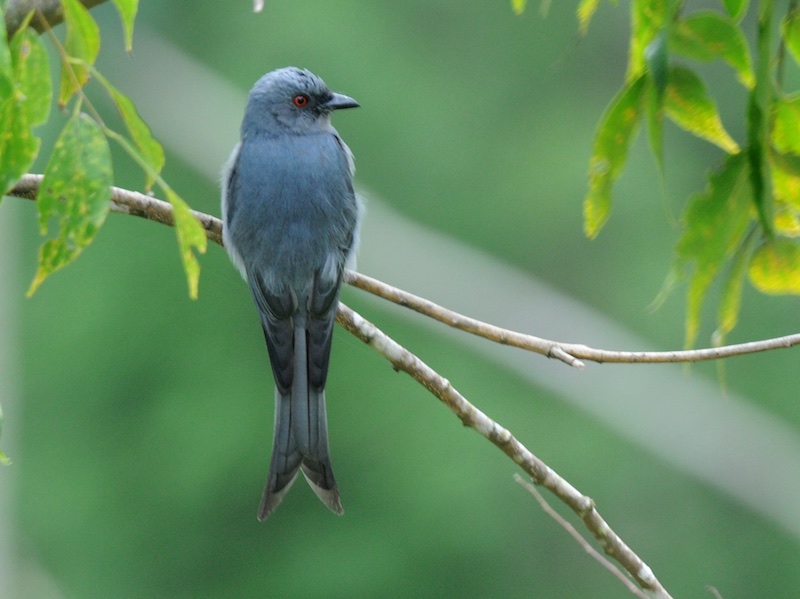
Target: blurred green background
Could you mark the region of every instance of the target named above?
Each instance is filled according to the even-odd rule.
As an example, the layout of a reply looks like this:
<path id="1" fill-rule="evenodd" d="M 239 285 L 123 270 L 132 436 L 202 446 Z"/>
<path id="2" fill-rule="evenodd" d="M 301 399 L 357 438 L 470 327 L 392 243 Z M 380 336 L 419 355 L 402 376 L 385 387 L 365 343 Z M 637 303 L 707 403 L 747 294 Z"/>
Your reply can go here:
<path id="1" fill-rule="evenodd" d="M 189 301 L 171 229 L 112 213 L 96 241 L 75 264 L 49 279 L 31 300 L 24 299 L 40 242 L 33 203 L 7 198 L 0 207 L 6 267 L 12 270 L 2 297 L 6 328 L 0 333 L 6 364 L 2 447 L 15 463 L 0 470 L 5 538 L 4 589 L 19 599 L 177 597 L 622 597 L 627 593 L 513 482 L 514 465 L 416 384 L 341 330 L 337 331 L 328 389 L 331 449 L 346 515 L 334 518 L 299 481 L 276 514 L 261 525 L 255 517 L 271 446 L 272 384 L 262 335 L 245 285 L 216 245 L 203 258 L 199 300 Z M 246 91 L 264 71 L 291 64 L 314 70 L 334 89 L 359 99 L 363 108 L 336 116 L 335 124 L 357 157 L 357 182 L 372 198 L 373 216 L 399 220 L 397 239 L 416 246 L 414 222 L 455 250 L 419 257 L 366 227 L 361 266 L 366 273 L 485 318 L 500 314 L 505 326 L 525 328 L 504 306 L 504 291 L 483 275 L 461 241 L 527 279 L 559 290 L 569 301 L 523 295 L 527 310 L 550 328 L 530 333 L 617 349 L 607 330 L 657 349 L 679 349 L 683 338 L 682 289 L 658 311 L 648 312 L 670 264 L 681 206 L 721 158 L 720 151 L 669 126 L 666 132 L 666 180 L 663 186 L 642 138 L 633 146 L 628 168 L 617 187 L 614 216 L 597 241 L 582 237 L 581 205 L 594 125 L 624 77 L 628 8 L 603 4 L 586 38 L 578 38 L 574 2 L 552 2 L 545 18 L 535 2 L 518 18 L 506 2 L 293 2 L 268 1 L 263 14 L 254 15 L 248 2 L 142 2 L 132 56 L 124 55 L 117 15 L 109 4 L 93 10 L 104 37 L 99 69 L 134 99 L 168 150 L 165 178 L 196 209 L 218 215 L 217 169 L 234 145 Z M 800 579 L 800 478 L 796 350 L 739 358 L 726 365 L 724 390 L 714 364 L 682 368 L 592 365 L 582 373 L 536 356 L 524 357 L 538 380 L 511 364 L 516 352 L 495 353 L 349 288 L 342 298 L 448 378 L 463 393 L 596 502 L 609 523 L 644 558 L 675 597 L 706 597 L 709 584 L 726 597 L 795 597 Z M 798 298 L 763 297 L 748 289 L 734 342 L 797 332 Z M 700 69 L 714 91 L 725 123 L 740 143 L 744 94 L 729 69 L 713 64 Z M 116 184 L 140 190 L 143 176 L 119 151 L 115 153 Z M 709 399 L 718 411 L 691 413 L 683 393 L 665 393 L 665 379 Z M 633 376 L 641 410 L 610 408 Z M 731 414 L 742 429 L 715 431 L 716 413 Z M 595 312 L 574 331 L 576 305 Z M 472 291 L 453 295 L 453 278 L 472 282 Z M 59 115 L 44 133 L 46 150 L 58 132 Z M 738 437 L 753 428 L 763 445 Z M 703 339 L 710 337 L 714 314 L 709 311 Z M 431 270 L 442 259 L 451 271 Z"/>

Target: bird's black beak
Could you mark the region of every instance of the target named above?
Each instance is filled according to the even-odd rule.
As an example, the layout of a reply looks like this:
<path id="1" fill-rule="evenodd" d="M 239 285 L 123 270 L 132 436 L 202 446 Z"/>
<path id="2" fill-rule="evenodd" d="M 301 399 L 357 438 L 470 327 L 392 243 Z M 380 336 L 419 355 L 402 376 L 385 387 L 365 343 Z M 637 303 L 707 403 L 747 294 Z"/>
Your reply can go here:
<path id="1" fill-rule="evenodd" d="M 322 105 L 325 109 L 334 110 L 359 107 L 361 105 L 354 99 L 342 94 L 332 93 L 331 97 L 325 102 Z"/>

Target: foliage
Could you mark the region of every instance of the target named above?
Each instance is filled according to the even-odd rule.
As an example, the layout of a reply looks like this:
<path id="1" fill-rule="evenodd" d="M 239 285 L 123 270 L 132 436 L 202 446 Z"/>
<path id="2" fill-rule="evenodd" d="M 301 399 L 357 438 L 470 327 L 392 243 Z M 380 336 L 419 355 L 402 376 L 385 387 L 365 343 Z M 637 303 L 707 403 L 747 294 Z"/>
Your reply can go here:
<path id="1" fill-rule="evenodd" d="M 194 251 L 205 252 L 206 240 L 202 227 L 192 216 L 188 206 L 160 176 L 165 161 L 163 150 L 137 112 L 133 102 L 93 68 L 100 49 L 99 27 L 90 13 L 78 0 L 64 0 L 63 5 L 66 32 L 63 44 L 50 31 L 50 37 L 61 58 L 58 104 L 63 109 L 72 103 L 68 118 L 48 160 L 38 205 L 40 228 L 45 236 L 52 218 L 58 220 L 54 235 L 40 247 L 38 269 L 27 294 L 31 295 L 50 274 L 72 262 L 96 236 L 110 207 L 113 172 L 108 138 L 114 141 L 144 170 L 146 191 L 157 183 L 175 209 L 177 238 L 191 297 L 197 297 L 199 266 Z M 0 139 L 0 181 L 3 193 L 8 191 L 31 166 L 39 151 L 40 143 L 33 130 L 49 119 L 52 87 L 46 46 L 29 24 L 42 16 L 32 13 L 9 42 L 4 27 L 0 35 L 0 126 L 5 133 Z M 87 84 L 93 78 L 111 98 L 127 130 L 127 137 L 107 127 L 84 92 Z M 127 51 L 131 49 L 134 22 L 139 0 L 114 0 L 122 21 Z"/>
<path id="2" fill-rule="evenodd" d="M 625 82 L 600 119 L 589 164 L 589 187 L 584 204 L 585 233 L 591 238 L 597 236 L 611 214 L 613 185 L 625 166 L 628 150 L 642 120 L 647 124 L 650 146 L 659 167 L 663 171 L 662 128 L 665 117 L 686 131 L 721 148 L 728 157 L 710 173 L 708 189 L 689 198 L 682 217 L 683 232 L 676 246 L 674 262 L 657 303 L 678 283 L 687 280 L 686 346 L 694 344 L 699 330 L 701 310 L 712 283 L 721 278 L 722 293 L 717 310 L 715 342 L 721 343 L 737 323 L 743 278 L 747 274 L 756 288 L 765 293 L 799 293 L 800 273 L 798 267 L 800 214 L 800 97 L 782 89 L 783 46 L 796 62 L 800 62 L 800 10 L 793 1 L 779 28 L 780 44 L 775 44 L 774 1 L 762 0 L 754 8 L 757 25 L 755 61 L 751 55 L 743 24 L 749 8 L 747 0 L 724 0 L 718 11 L 687 11 L 686 2 L 675 0 L 632 0 L 628 67 Z M 681 59 L 707 62 L 720 59 L 734 70 L 739 83 L 748 91 L 747 105 L 742 107 L 748 137 L 742 147 L 728 134 L 721 121 L 713 97 L 700 76 Z M 586 34 L 600 0 L 581 0 L 578 9 L 579 30 Z"/>

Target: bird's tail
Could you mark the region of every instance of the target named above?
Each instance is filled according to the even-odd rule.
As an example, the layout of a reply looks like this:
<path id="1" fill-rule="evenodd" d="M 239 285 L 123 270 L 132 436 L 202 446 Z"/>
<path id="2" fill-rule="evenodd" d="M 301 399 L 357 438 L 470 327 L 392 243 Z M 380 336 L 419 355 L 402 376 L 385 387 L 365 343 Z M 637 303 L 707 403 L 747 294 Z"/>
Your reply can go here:
<path id="1" fill-rule="evenodd" d="M 309 386 L 306 330 L 298 326 L 294 332 L 294 370 L 291 391 L 283 394 L 276 387 L 275 398 L 275 428 L 271 464 L 258 515 L 259 520 L 263 520 L 276 509 L 301 470 L 314 492 L 327 507 L 337 514 L 343 513 L 330 461 L 327 428 L 327 421 L 324 389 L 316 390 Z"/>

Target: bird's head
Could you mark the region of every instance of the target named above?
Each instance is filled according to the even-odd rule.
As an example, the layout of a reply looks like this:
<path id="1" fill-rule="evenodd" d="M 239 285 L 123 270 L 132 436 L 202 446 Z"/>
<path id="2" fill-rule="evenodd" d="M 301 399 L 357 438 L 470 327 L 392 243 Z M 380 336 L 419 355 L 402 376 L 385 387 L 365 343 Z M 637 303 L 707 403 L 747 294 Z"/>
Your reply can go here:
<path id="1" fill-rule="evenodd" d="M 243 129 L 253 125 L 268 134 L 278 135 L 287 133 L 302 134 L 312 133 L 325 130 L 330 126 L 330 115 L 333 110 L 358 107 L 358 102 L 347 96 L 331 92 L 321 78 L 306 70 L 293 67 L 286 67 L 268 73 L 258 80 L 251 90 L 243 124 Z"/>

